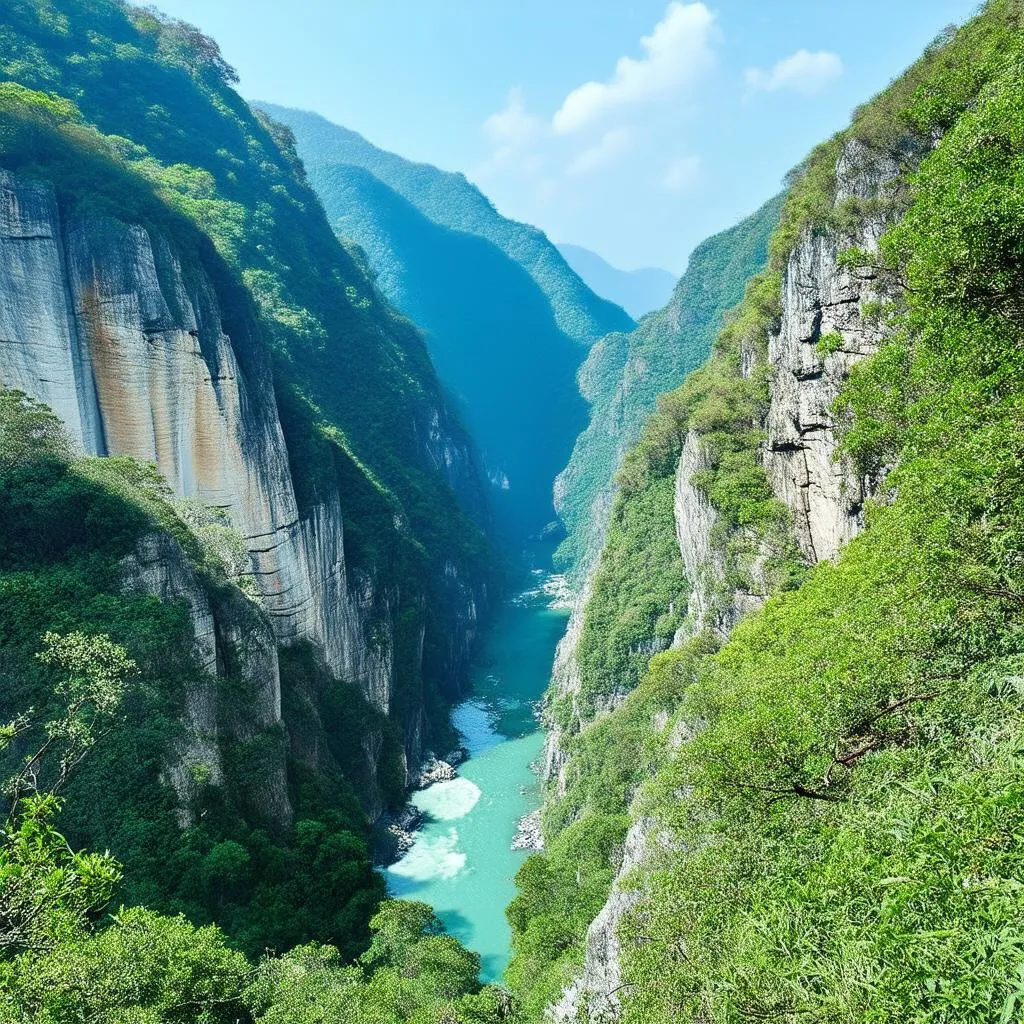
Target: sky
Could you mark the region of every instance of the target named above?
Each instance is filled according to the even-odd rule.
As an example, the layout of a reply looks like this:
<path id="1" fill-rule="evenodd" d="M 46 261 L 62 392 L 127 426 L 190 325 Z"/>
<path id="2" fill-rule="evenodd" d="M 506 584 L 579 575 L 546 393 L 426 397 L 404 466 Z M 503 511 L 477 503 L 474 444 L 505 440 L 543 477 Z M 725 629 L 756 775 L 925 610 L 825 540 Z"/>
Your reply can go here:
<path id="1" fill-rule="evenodd" d="M 227 60 L 239 71 L 243 96 L 316 111 L 405 157 L 464 173 L 488 195 L 503 214 L 541 227 L 553 241 L 583 244 L 623 270 L 656 265 L 680 274 L 695 244 L 747 216 L 780 189 L 784 176 L 818 143 L 847 123 L 850 113 L 912 62 L 945 25 L 969 18 L 978 0 L 704 0 L 287 0 L 157 0 L 161 10 L 197 25 L 218 41 Z"/>

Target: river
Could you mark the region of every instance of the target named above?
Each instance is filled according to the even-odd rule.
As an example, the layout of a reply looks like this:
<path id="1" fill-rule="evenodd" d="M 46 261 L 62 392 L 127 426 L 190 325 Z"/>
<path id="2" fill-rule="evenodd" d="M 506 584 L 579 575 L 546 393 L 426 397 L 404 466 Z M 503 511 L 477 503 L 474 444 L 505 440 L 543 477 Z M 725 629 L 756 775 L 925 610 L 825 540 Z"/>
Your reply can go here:
<path id="1" fill-rule="evenodd" d="M 437 783 L 413 795 L 413 802 L 427 817 L 408 854 L 385 871 L 390 892 L 398 897 L 429 902 L 450 933 L 481 956 L 483 980 L 493 981 L 501 978 L 510 956 L 510 931 L 503 911 L 515 894 L 514 876 L 527 853 L 510 849 L 519 818 L 539 806 L 539 782 L 531 767 L 542 754 L 543 736 L 533 711 L 547 685 L 557 644 L 569 617 L 559 579 L 534 570 L 533 586 L 504 605 L 489 628 L 473 678 L 470 698 L 453 710 L 453 722 L 469 755 L 454 781 Z"/>

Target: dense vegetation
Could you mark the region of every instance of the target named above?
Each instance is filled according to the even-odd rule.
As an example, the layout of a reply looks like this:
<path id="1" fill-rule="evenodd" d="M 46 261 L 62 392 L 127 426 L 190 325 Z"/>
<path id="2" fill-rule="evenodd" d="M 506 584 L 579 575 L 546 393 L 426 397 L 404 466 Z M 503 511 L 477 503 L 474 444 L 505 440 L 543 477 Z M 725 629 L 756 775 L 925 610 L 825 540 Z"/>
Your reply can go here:
<path id="1" fill-rule="evenodd" d="M 286 829 L 262 808 L 261 791 L 268 758 L 283 757 L 286 739 L 273 728 L 237 734 L 224 746 L 226 780 L 213 786 L 208 765 L 195 764 L 190 803 L 183 809 L 163 772 L 183 732 L 183 703 L 206 670 L 198 664 L 188 606 L 124 591 L 122 559 L 133 552 L 139 536 L 161 530 L 175 539 L 212 602 L 238 623 L 269 632 L 258 607 L 228 581 L 234 537 L 227 527 L 195 526 L 195 504 L 174 501 L 153 469 L 124 458 L 72 458 L 70 444 L 53 415 L 19 393 L 0 390 L 0 500 L 5 513 L 0 538 L 0 644 L 4 658 L 3 714 L 13 719 L 52 708 L 62 700 L 58 672 L 37 657 L 41 636 L 77 631 L 110 637 L 137 665 L 141 679 L 124 694 L 116 727 L 68 783 L 63 827 L 75 845 L 115 851 L 126 870 L 118 898 L 206 923 L 216 920 L 247 950 L 283 949 L 312 938 L 339 944 L 348 957 L 362 951 L 368 919 L 383 895 L 383 884 L 370 868 L 367 818 L 357 795 L 366 793 L 360 749 L 345 732 L 383 733 L 393 744 L 383 763 L 401 769 L 400 746 L 387 723 L 349 686 L 332 681 L 328 685 L 346 690 L 336 720 L 327 720 L 330 769 L 316 776 L 292 761 L 289 774 L 296 821 Z M 259 698 L 250 679 L 238 675 L 218 681 L 221 727 L 229 733 Z M 300 650 L 281 657 L 286 721 L 297 727 L 290 707 L 308 688 Z M 404 781 L 401 776 L 389 798 L 400 800 Z M 182 831 L 179 816 L 184 809 L 192 823 Z"/>
<path id="2" fill-rule="evenodd" d="M 737 630 L 729 644 L 703 668 L 682 704 L 681 715 L 708 723 L 658 784 L 693 786 L 690 799 L 670 799 L 671 821 L 699 851 L 656 877 L 654 892 L 672 892 L 672 913 L 657 913 L 657 895 L 645 908 L 644 933 L 654 940 L 636 948 L 630 978 L 642 982 L 626 1019 L 677 1021 L 681 1012 L 740 1020 L 753 1007 L 769 1007 L 783 1019 L 1014 1020 L 1022 1010 L 1016 889 L 1020 881 L 1020 723 L 1021 459 L 1022 373 L 1016 298 L 1022 283 L 1013 241 L 1019 234 L 1020 133 L 1023 129 L 1020 5 L 994 2 L 916 89 L 905 117 L 920 130 L 940 125 L 980 86 L 978 96 L 910 182 L 911 209 L 883 241 L 882 262 L 904 285 L 883 351 L 855 370 L 842 400 L 851 415 L 846 449 L 862 463 L 899 463 L 889 480 L 895 499 L 874 506 L 868 530 L 848 547 L 837 565 L 818 565 L 804 586 Z M 685 932 L 687 955 L 667 980 L 658 954 Z M 990 47 L 966 62 L 964 46 L 980 41 Z"/>
<path id="3" fill-rule="evenodd" d="M 385 902 L 371 920 L 372 942 L 359 958 L 347 963 L 336 947 L 313 943 L 297 947 L 279 958 L 268 953 L 253 961 L 231 947 L 217 926 L 196 927 L 181 916 L 163 916 L 141 908 L 104 912 L 121 868 L 109 854 L 73 853 L 51 820 L 61 802 L 53 793 L 42 791 L 23 796 L 0 835 L 0 901 L 5 921 L 0 943 L 0 1015 L 5 1020 L 71 1024 L 82 1020 L 222 1024 L 307 1024 L 342 1020 L 356 1024 L 514 1024 L 517 1016 L 505 992 L 479 984 L 479 959 L 445 934 L 429 907 L 419 903 Z M 79 706 L 51 724 L 72 727 L 95 742 L 94 728 L 115 710 L 132 664 L 108 638 L 73 635 L 52 638 L 49 650 L 69 674 L 67 691 Z M 18 730 L 17 722 L 3 729 L 7 743 Z M 97 714 L 83 714 L 79 697 Z"/>
<path id="4" fill-rule="evenodd" d="M 49 412 L 19 394 L 0 391 L 0 646 L 5 680 L 1 714 L 19 725 L 8 761 L 43 734 L 66 685 L 53 663 L 37 656 L 48 636 L 106 637 L 138 669 L 103 740 L 62 787 L 65 798 L 22 834 L 10 819 L 7 851 L 37 841 L 59 858 L 83 847 L 109 850 L 119 863 L 115 900 L 135 908 L 94 932 L 103 899 L 57 943 L 29 951 L 7 944 L 9 1013 L 63 1020 L 123 1011 L 134 1019 L 237 1019 L 244 1014 L 239 995 L 181 992 L 186 964 L 218 984 L 235 975 L 248 985 L 255 970 L 243 958 L 315 941 L 332 944 L 334 960 L 348 963 L 367 950 L 384 883 L 370 867 L 368 810 L 378 801 L 393 807 L 405 797 L 404 744 L 424 720 L 441 744 L 450 740 L 446 703 L 461 687 L 449 641 L 456 612 L 446 595 L 452 568 L 479 591 L 492 579 L 483 494 L 471 457 L 436 461 L 427 446 L 436 437 L 471 453 L 467 437 L 447 408 L 421 336 L 379 295 L 358 256 L 339 244 L 307 184 L 287 131 L 252 112 L 231 88 L 233 77 L 214 44 L 189 26 L 112 0 L 13 0 L 0 19 L 0 167 L 53 184 L 62 215 L 99 214 L 137 225 L 168 240 L 185 273 L 211 280 L 243 373 L 266 387 L 256 416 L 280 416 L 301 511 L 339 494 L 344 513 L 346 558 L 353 573 L 377 583 L 395 638 L 395 687 L 389 720 L 369 706 L 351 681 L 331 677 L 312 647 L 280 651 L 282 723 L 251 727 L 261 699 L 257 681 L 229 661 L 215 677 L 198 660 L 189 607 L 125 590 L 125 561 L 144 535 L 164 537 L 215 611 L 245 636 L 273 638 L 250 577 L 245 544 L 218 511 L 172 497 L 154 469 L 123 458 L 79 458 Z M 168 772 L 185 737 L 185 703 L 198 686 L 214 687 L 220 767 L 190 763 L 185 795 L 171 787 Z M 36 977 L 27 968 L 46 951 L 45 969 Z M 121 956 L 130 958 L 135 973 L 116 973 Z M 413 997 L 394 1019 L 420 1012 Z"/>
<path id="5" fill-rule="evenodd" d="M 153 470 L 129 460 L 79 458 L 51 413 L 20 394 L 0 390 L 0 641 L 5 679 L 0 735 L 5 820 L 0 833 L 0 1015 L 4 1020 L 438 1024 L 538 1021 L 583 964 L 585 930 L 607 898 L 632 826 L 651 821 L 657 835 L 632 880 L 640 899 L 622 926 L 624 1024 L 689 1021 L 1010 1022 L 1024 1015 L 1021 918 L 1024 740 L 1024 349 L 1024 203 L 1024 3 L 992 0 L 964 30 L 944 34 L 912 69 L 794 174 L 767 262 L 717 337 L 709 362 L 661 400 L 623 466 L 578 649 L 580 688 L 549 704 L 569 760 L 543 811 L 547 850 L 526 860 L 509 916 L 515 935 L 508 993 L 479 984 L 479 959 L 445 935 L 427 906 L 386 901 L 369 865 L 359 738 L 379 738 L 385 798 L 400 796 L 402 720 L 424 698 L 442 719 L 439 682 L 404 676 L 390 723 L 300 647 L 280 654 L 284 729 L 226 735 L 223 787 L 196 763 L 184 807 L 164 776 L 182 729 L 182 702 L 200 677 L 188 607 L 125 591 L 124 560 L 145 533 L 172 539 L 209 601 L 258 630 L 261 607 L 233 583 L 240 540 L 212 510 L 173 500 Z M 438 559 L 453 551 L 482 572 L 486 556 L 479 533 L 424 461 L 416 441 L 439 397 L 419 336 L 388 309 L 317 211 L 282 129 L 255 121 L 227 85 L 231 70 L 194 30 L 102 0 L 11 3 L 0 31 L 0 60 L 15 82 L 0 85 L 0 163 L 56 182 L 64 205 L 88 204 L 162 228 L 235 299 L 228 316 L 255 322 L 271 350 L 293 466 L 306 504 L 337 487 L 350 503 L 352 563 L 391 575 L 409 603 L 397 610 L 411 652 Z M 876 255 L 850 249 L 841 262 L 883 280 L 891 300 L 862 311 L 886 326 L 883 348 L 853 369 L 838 403 L 845 459 L 887 482 L 867 511 L 866 527 L 833 564 L 802 565 L 760 461 L 769 391 L 766 340 L 777 326 L 783 273 L 794 244 L 809 230 L 844 236 L 881 202 L 892 224 Z M 718 515 L 711 540 L 721 567 L 715 601 L 752 586 L 752 551 L 769 601 L 724 637 L 694 631 L 673 514 L 674 473 L 686 438 L 694 436 L 706 463 L 692 481 Z M 905 163 L 903 182 L 881 200 L 836 202 L 835 162 L 850 140 Z M 274 821 L 256 793 L 275 758 L 283 762 L 294 821 Z M 225 715 L 258 702 L 254 681 L 228 673 L 215 681 Z M 317 772 L 294 756 L 284 736 L 313 738 L 326 752 Z M 359 384 L 330 371 L 343 359 L 367 372 Z"/>
<path id="6" fill-rule="evenodd" d="M 492 485 L 492 506 L 515 555 L 526 538 L 539 533 L 553 520 L 552 481 L 567 459 L 574 439 L 585 424 L 586 408 L 576 386 L 576 374 L 585 352 L 557 326 L 548 297 L 516 261 L 488 239 L 435 223 L 410 202 L 360 166 L 310 164 L 308 174 L 338 235 L 360 243 L 385 295 L 421 327 L 440 378 L 453 397 L 480 450 Z"/>
<path id="7" fill-rule="evenodd" d="M 311 169 L 345 165 L 363 168 L 414 206 L 433 223 L 488 240 L 517 262 L 533 279 L 551 303 L 559 329 L 581 344 L 589 344 L 610 331 L 628 330 L 633 324 L 621 308 L 595 295 L 570 268 L 545 235 L 534 227 L 502 217 L 487 198 L 461 174 L 444 172 L 428 164 L 416 164 L 378 148 L 359 135 L 312 113 L 263 104 L 259 105 L 292 129 L 298 142 L 298 154 Z"/>
<path id="8" fill-rule="evenodd" d="M 386 305 L 355 256 L 338 243 L 307 184 L 286 130 L 254 114 L 231 88 L 233 76 L 212 42 L 187 25 L 114 2 L 17 0 L 5 6 L 0 26 L 0 71 L 11 80 L 0 97 L 2 166 L 55 182 L 65 203 L 89 206 L 168 231 L 217 283 L 227 325 L 244 337 L 253 315 L 274 359 L 276 397 L 301 505 L 306 508 L 336 491 L 345 495 L 346 546 L 354 566 L 399 584 L 403 603 L 394 620 L 410 634 L 397 648 L 413 650 L 424 605 L 427 609 L 427 687 L 436 689 L 455 682 L 443 661 L 446 604 L 443 589 L 429 589 L 448 559 L 480 577 L 487 569 L 486 545 L 468 515 L 484 518 L 482 494 L 472 472 L 442 481 L 423 447 L 436 415 L 449 418 L 425 347 L 415 328 Z M 422 684 L 410 662 L 399 667 L 399 707 L 417 708 Z M 456 424 L 444 422 L 457 439 L 465 441 Z M 359 373 L 337 372 L 340 366 L 359 367 Z M 423 602 L 425 585 L 434 600 Z"/>
<path id="9" fill-rule="evenodd" d="M 623 1021 L 639 1024 L 686 1021 L 1013 1021 L 1024 1012 L 1020 975 L 1021 696 L 1022 416 L 1020 209 L 1024 12 L 1018 0 L 992 0 L 971 24 L 943 35 L 905 76 L 856 114 L 850 129 L 815 152 L 794 178 L 766 274 L 754 281 L 706 367 L 661 404 L 634 459 L 661 437 L 671 462 L 692 429 L 711 453 L 710 468 L 695 480 L 720 515 L 716 545 L 730 571 L 743 572 L 735 547 L 766 540 L 776 553 L 773 599 L 734 630 L 724 646 L 700 636 L 654 658 L 622 706 L 569 739 L 565 795 L 550 798 L 545 813 L 551 848 L 522 869 L 518 902 L 535 910 L 528 920 L 512 905 L 516 956 L 508 976 L 535 1020 L 582 961 L 582 929 L 562 908 L 574 894 L 592 910 L 610 880 L 607 862 L 567 878 L 561 838 L 597 813 L 611 821 L 652 816 L 660 833 L 642 870 L 633 874 L 642 899 L 624 925 Z M 881 257 L 850 251 L 843 261 L 882 276 L 895 296 L 892 303 L 863 311 L 887 325 L 882 351 L 855 367 L 836 409 L 846 426 L 844 453 L 863 471 L 893 468 L 862 533 L 835 562 L 801 568 L 785 539 L 786 513 L 768 488 L 758 458 L 767 387 L 765 374 L 740 375 L 740 355 L 754 356 L 777 315 L 780 276 L 792 247 L 806 229 L 845 233 L 867 209 L 858 201 L 835 204 L 834 164 L 850 138 L 907 163 L 904 185 L 885 200 L 896 223 L 883 240 Z M 654 514 L 632 527 L 637 549 L 658 544 Z M 637 670 L 621 657 L 607 685 L 632 684 Z M 536 878 L 563 879 L 547 907 Z M 630 473 L 612 521 L 625 523 Z M 912 140 L 942 139 L 913 172 L 923 149 Z"/>
<path id="10" fill-rule="evenodd" d="M 593 566 L 601 550 L 614 493 L 611 482 L 628 450 L 637 442 L 659 394 L 678 385 L 706 359 L 726 313 L 742 299 L 745 284 L 766 262 L 768 240 L 778 221 L 782 198 L 777 197 L 738 225 L 703 242 L 695 249 L 667 307 L 644 317 L 633 333 L 608 335 L 594 346 L 580 374 L 581 389 L 591 405 L 589 426 L 577 439 L 571 458 L 558 482 L 558 507 L 568 535 L 557 552 L 560 563 L 581 579 Z"/>

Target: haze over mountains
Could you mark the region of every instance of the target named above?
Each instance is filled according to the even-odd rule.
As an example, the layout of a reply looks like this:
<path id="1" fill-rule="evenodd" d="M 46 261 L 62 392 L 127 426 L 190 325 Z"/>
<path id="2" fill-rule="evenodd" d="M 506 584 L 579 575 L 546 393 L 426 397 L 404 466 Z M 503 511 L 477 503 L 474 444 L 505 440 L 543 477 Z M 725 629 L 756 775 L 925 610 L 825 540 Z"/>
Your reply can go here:
<path id="1" fill-rule="evenodd" d="M 637 321 L 644 315 L 665 305 L 670 297 L 677 280 L 676 276 L 667 270 L 652 267 L 626 271 L 613 266 L 596 253 L 584 247 L 568 243 L 558 243 L 557 248 L 569 264 L 594 292 L 619 305 Z"/>
<path id="2" fill-rule="evenodd" d="M 374 146 L 362 137 L 315 114 L 264 104 L 261 108 L 294 132 L 298 152 L 336 233 L 360 245 L 384 295 L 423 329 L 432 359 L 480 448 L 492 487 L 493 506 L 507 539 L 516 544 L 540 532 L 555 519 L 551 483 L 568 459 L 576 437 L 586 424 L 588 409 L 574 381 L 591 345 L 609 332 L 632 329 L 633 321 L 622 309 L 590 290 L 540 230 L 504 218 L 464 176 L 411 162 Z"/>

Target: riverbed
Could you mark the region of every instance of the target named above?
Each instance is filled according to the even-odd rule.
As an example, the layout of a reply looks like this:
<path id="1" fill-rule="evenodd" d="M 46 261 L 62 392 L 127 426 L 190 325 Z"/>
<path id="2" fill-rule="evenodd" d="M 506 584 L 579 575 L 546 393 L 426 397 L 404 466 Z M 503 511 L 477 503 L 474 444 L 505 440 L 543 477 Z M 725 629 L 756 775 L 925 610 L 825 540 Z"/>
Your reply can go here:
<path id="1" fill-rule="evenodd" d="M 498 613 L 488 632 L 472 681 L 471 697 L 453 710 L 453 722 L 469 755 L 455 780 L 437 783 L 413 795 L 413 803 L 425 813 L 427 819 L 406 856 L 385 871 L 391 894 L 429 903 L 452 935 L 481 955 L 483 980 L 492 981 L 501 978 L 510 956 L 510 931 L 503 911 L 515 895 L 514 876 L 527 853 L 511 849 L 519 819 L 539 805 L 539 780 L 531 767 L 542 754 L 543 736 L 534 711 L 548 684 L 555 649 L 569 617 L 560 578 L 535 571 L 532 586 L 507 603 Z"/>

